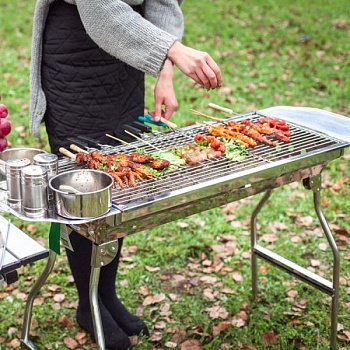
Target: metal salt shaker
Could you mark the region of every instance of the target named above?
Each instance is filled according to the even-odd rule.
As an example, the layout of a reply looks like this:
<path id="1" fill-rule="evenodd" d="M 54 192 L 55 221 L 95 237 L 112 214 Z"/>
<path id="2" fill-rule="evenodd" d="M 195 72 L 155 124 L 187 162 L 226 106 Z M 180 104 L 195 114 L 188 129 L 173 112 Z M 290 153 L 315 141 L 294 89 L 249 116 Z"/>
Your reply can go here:
<path id="1" fill-rule="evenodd" d="M 6 180 L 7 186 L 8 202 L 9 206 L 18 209 L 20 209 L 22 203 L 21 180 L 21 170 L 30 164 L 30 160 L 26 158 L 21 159 L 17 159 L 9 160 L 6 163 Z"/>
<path id="2" fill-rule="evenodd" d="M 34 164 L 42 167 L 46 169 L 47 173 L 47 183 L 54 176 L 58 173 L 58 156 L 54 154 L 50 153 L 41 153 L 43 154 L 38 154 L 34 156 L 33 161 Z M 47 193 L 49 202 L 53 201 L 53 195 L 52 190 L 51 190 L 48 185 L 47 189 Z"/>
<path id="3" fill-rule="evenodd" d="M 47 191 L 47 170 L 39 165 L 30 165 L 22 169 L 21 174 L 21 186 L 23 202 L 23 206 L 22 204 L 24 214 L 30 217 L 40 217 L 44 216 L 48 208 Z"/>

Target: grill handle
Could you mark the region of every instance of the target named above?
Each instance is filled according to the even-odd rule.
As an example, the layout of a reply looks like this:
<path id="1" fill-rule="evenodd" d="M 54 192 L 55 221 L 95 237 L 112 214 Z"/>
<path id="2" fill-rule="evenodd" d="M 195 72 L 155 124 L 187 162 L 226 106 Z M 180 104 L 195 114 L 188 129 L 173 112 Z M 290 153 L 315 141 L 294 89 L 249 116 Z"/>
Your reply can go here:
<path id="1" fill-rule="evenodd" d="M 148 133 L 152 133 L 152 128 L 149 126 L 143 123 L 138 121 L 135 121 L 131 123 L 131 127 L 132 126 L 138 129 L 143 132 Z"/>

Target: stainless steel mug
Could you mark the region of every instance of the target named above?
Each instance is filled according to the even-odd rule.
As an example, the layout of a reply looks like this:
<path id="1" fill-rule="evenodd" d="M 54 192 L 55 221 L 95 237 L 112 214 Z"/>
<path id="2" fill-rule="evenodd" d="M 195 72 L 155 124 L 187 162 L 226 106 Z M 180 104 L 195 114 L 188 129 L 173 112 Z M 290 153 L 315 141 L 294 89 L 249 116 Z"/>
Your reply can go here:
<path id="1" fill-rule="evenodd" d="M 47 172 L 47 181 L 48 181 L 58 173 L 58 156 L 54 154 L 50 153 L 41 153 L 43 154 L 38 154 L 34 156 L 33 161 L 34 164 L 43 167 Z M 52 190 L 48 187 L 47 190 L 47 194 L 49 203 L 53 202 L 53 194 Z"/>
<path id="2" fill-rule="evenodd" d="M 22 206 L 24 214 L 30 217 L 40 217 L 44 216 L 48 208 L 47 191 L 48 186 L 47 175 L 47 170 L 39 165 L 30 165 L 22 169 L 21 174 L 21 186 L 23 203 Z"/>
<path id="3" fill-rule="evenodd" d="M 22 158 L 24 159 L 19 159 L 7 160 L 6 165 L 6 179 L 8 198 L 8 202 L 9 206 L 18 209 L 20 209 L 22 203 L 21 180 L 21 170 L 30 164 L 30 160 L 26 158 Z"/>

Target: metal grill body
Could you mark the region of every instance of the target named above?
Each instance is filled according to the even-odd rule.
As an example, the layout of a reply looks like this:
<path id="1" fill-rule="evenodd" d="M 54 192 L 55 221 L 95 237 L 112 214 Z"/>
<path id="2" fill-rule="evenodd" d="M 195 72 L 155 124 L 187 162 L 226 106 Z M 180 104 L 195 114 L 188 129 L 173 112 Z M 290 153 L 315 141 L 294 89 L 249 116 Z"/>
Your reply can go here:
<path id="1" fill-rule="evenodd" d="M 56 222 L 68 225 L 93 242 L 90 285 L 90 300 L 93 313 L 95 336 L 98 349 L 104 350 L 105 346 L 97 295 L 100 268 L 114 259 L 117 249 L 117 238 L 175 220 L 262 192 L 265 194 L 252 214 L 251 223 L 251 236 L 252 294 L 255 299 L 257 295 L 257 263 L 259 257 L 274 265 L 332 297 L 330 349 L 335 350 L 336 346 L 339 290 L 339 252 L 329 227 L 320 207 L 321 172 L 329 162 L 341 156 L 350 142 L 350 120 L 321 110 L 307 109 L 296 110 L 288 107 L 280 109 L 266 109 L 270 116 L 286 119 L 291 126 L 291 142 L 287 144 L 281 142 L 277 147 L 261 145 L 249 150 L 249 154 L 243 162 L 230 161 L 223 157 L 206 161 L 194 166 L 183 166 L 164 176 L 139 183 L 136 188 L 115 189 L 113 193 L 113 208 L 106 216 L 92 220 L 70 220 L 59 217 L 51 210 L 40 221 Z M 315 211 L 333 254 L 333 277 L 331 281 L 325 279 L 259 245 L 257 230 L 257 216 L 268 199 L 273 189 L 295 181 L 301 181 L 306 188 L 313 191 Z M 162 134 L 146 139 L 150 144 L 165 151 L 192 142 L 195 134 L 206 133 L 207 126 L 191 126 L 172 133 Z M 56 254 L 50 250 L 50 256 L 46 267 L 28 298 L 22 334 L 22 344 L 29 349 L 36 350 L 36 346 L 29 340 L 29 334 L 32 310 L 34 299 L 53 267 Z M 106 154 L 135 152 L 135 146 L 151 153 L 157 150 L 138 141 L 129 146 L 105 147 L 102 152 Z M 64 159 L 59 162 L 59 173 L 80 167 L 70 160 Z M 315 130 L 313 123 L 300 117 L 300 113 L 317 118 L 316 127 L 324 123 L 326 127 Z M 234 120 L 247 119 L 255 120 L 265 113 L 250 113 L 233 118 Z M 21 212 L 12 212 L 18 217 L 28 220 Z"/>
<path id="2" fill-rule="evenodd" d="M 79 232 L 98 244 L 120 237 L 143 230 L 206 210 L 295 181 L 299 181 L 319 174 L 329 161 L 340 157 L 347 144 L 346 142 L 298 125 L 291 123 L 291 143 L 278 142 L 277 148 L 261 144 L 249 150 L 248 156 L 243 162 L 232 161 L 222 157 L 205 161 L 194 166 L 182 166 L 166 175 L 138 183 L 136 188 L 127 187 L 122 189 L 118 188 L 113 191 L 113 200 L 114 208 L 107 218 L 103 218 L 94 222 L 83 223 L 73 226 Z M 101 152 L 107 154 L 135 152 L 135 148 L 141 148 L 151 153 L 159 149 L 166 151 L 185 144 L 192 143 L 195 133 L 207 133 L 207 126 L 197 126 L 184 128 L 178 131 L 147 138 L 147 142 L 155 146 L 155 149 L 140 141 L 134 142 L 132 146 L 107 147 Z M 65 171 L 79 167 L 72 160 L 64 160 L 60 162 L 59 171 Z M 233 120 L 247 119 L 256 120 L 261 116 L 255 113 L 249 113 Z"/>

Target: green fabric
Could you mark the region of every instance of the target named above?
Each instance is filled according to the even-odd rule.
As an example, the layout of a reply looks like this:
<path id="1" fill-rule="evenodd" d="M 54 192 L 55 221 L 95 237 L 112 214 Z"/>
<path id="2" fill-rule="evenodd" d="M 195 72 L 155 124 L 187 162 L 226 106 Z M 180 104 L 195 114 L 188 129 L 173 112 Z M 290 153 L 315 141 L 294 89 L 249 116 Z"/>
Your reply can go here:
<path id="1" fill-rule="evenodd" d="M 51 223 L 51 225 L 49 235 L 49 249 L 53 251 L 57 254 L 60 254 L 60 224 L 58 223 Z"/>

